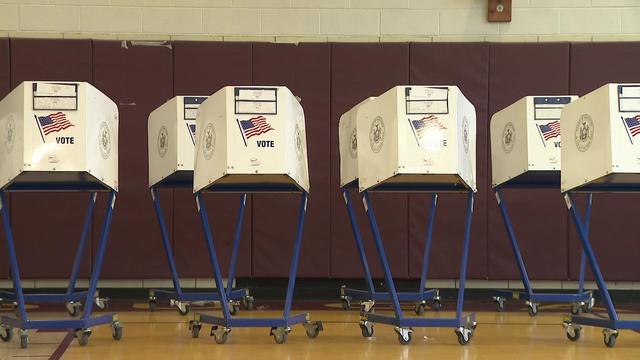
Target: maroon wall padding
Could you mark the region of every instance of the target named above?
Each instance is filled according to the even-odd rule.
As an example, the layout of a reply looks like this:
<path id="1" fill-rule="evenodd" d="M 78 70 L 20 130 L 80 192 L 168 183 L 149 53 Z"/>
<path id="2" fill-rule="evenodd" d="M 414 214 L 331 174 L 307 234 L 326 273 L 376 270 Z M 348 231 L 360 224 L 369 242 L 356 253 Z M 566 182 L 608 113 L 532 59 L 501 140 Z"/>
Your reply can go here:
<path id="1" fill-rule="evenodd" d="M 405 43 L 363 44 L 340 43 L 332 45 L 331 72 L 331 201 L 332 212 L 331 231 L 331 276 L 336 277 L 361 277 L 363 273 L 357 252 L 345 204 L 340 191 L 338 126 L 340 116 L 366 98 L 379 95 L 394 86 L 409 83 L 409 45 Z M 404 194 L 386 194 L 375 193 L 370 197 L 377 219 L 394 278 L 408 277 L 408 221 L 407 216 L 408 196 Z M 375 277 L 382 277 L 382 272 L 368 222 L 364 212 L 363 204 L 357 189 L 351 189 L 352 202 L 363 238 L 370 267 Z"/>
<path id="2" fill-rule="evenodd" d="M 640 251 L 640 237 L 628 224 L 635 224 L 634 210 L 638 208 L 639 194 L 594 194 L 591 217 L 590 238 L 601 269 L 607 281 L 637 281 L 640 277 L 640 268 L 636 265 Z M 640 83 L 640 71 L 637 60 L 640 56 L 640 43 L 614 43 L 576 43 L 571 45 L 571 65 L 570 88 L 573 93 L 582 96 L 607 83 L 615 82 L 626 83 Z M 572 220 L 569 224 L 569 238 L 570 246 L 569 261 L 571 278 L 577 278 L 581 252 L 580 241 Z M 584 195 L 574 195 L 579 200 L 579 209 L 584 212 L 585 206 Z M 593 279 L 589 273 L 588 278 Z"/>
<path id="3" fill-rule="evenodd" d="M 210 95 L 227 85 L 252 85 L 251 53 L 251 43 L 178 42 L 174 42 L 174 95 Z M 200 221 L 197 212 L 193 192 L 190 188 L 174 190 L 174 250 L 178 271 L 181 277 L 212 277 L 212 271 Z M 224 274 L 226 275 L 231 254 L 240 194 L 214 194 L 204 194 L 217 253 Z M 238 276 L 247 277 L 251 275 L 251 245 L 252 201 L 249 195 L 246 206 L 238 262 Z"/>
<path id="4" fill-rule="evenodd" d="M 559 189 L 503 190 L 503 195 L 509 209 L 511 218 L 529 276 L 533 279 L 567 279 L 567 222 L 568 216 Z M 527 95 L 557 95 L 568 94 L 569 86 L 569 43 L 549 43 L 547 44 L 490 44 L 489 116 Z M 488 276 L 493 279 L 519 279 L 516 263 L 495 198 L 490 194 L 488 204 Z M 489 180 L 491 174 L 489 165 Z"/>
<path id="5" fill-rule="evenodd" d="M 80 235 L 89 195 L 69 193 L 65 194 L 37 193 L 12 193 L 12 223 L 21 274 L 23 278 L 65 278 L 69 276 Z M 81 81 L 92 82 L 92 53 L 90 40 L 62 40 L 10 39 L 11 85 L 12 90 L 23 81 L 32 80 Z M 87 276 L 91 265 L 89 257 L 91 253 L 88 245 L 80 276 Z"/>
<path id="6" fill-rule="evenodd" d="M 253 85 L 286 85 L 295 95 L 300 97 L 304 108 L 309 170 L 311 188 L 305 221 L 299 271 L 300 277 L 329 277 L 331 196 L 330 171 L 330 124 L 331 49 L 329 44 L 253 44 Z M 287 277 L 296 230 L 300 203 L 299 195 L 260 194 L 254 195 L 253 220 L 253 275 L 259 277 Z"/>
<path id="7" fill-rule="evenodd" d="M 118 41 L 93 41 L 93 70 L 95 86 L 106 94 L 119 106 L 119 191 L 115 207 L 109 242 L 102 271 L 102 278 L 145 278 L 168 277 L 169 273 L 162 247 L 160 235 L 148 186 L 147 123 L 149 113 L 170 98 L 173 94 L 172 63 L 172 52 L 170 46 L 136 46 Z M 94 250 L 98 245 L 105 203 L 105 197 L 98 204 L 94 221 Z M 171 208 L 172 196 L 171 191 L 163 191 L 161 195 L 167 216 L 172 215 L 166 210 Z"/>
<path id="8" fill-rule="evenodd" d="M 488 131 L 488 101 L 489 45 L 480 43 L 456 44 L 410 44 L 410 83 L 417 85 L 457 85 L 476 108 L 476 162 L 478 184 L 473 213 L 468 276 L 472 278 L 485 278 L 487 266 L 487 229 L 486 225 L 487 213 L 487 192 L 489 188 L 487 179 Z M 467 196 L 440 194 L 438 204 L 428 273 L 430 278 L 458 278 L 460 270 L 459 266 L 462 253 Z M 420 277 L 422 267 L 426 229 L 429 212 L 431 195 L 423 195 L 411 194 L 409 198 L 409 273 L 411 277 Z"/>
<path id="9" fill-rule="evenodd" d="M 9 92 L 11 84 L 10 83 L 10 72 L 9 41 L 6 37 L 5 39 L 0 39 L 0 98 L 2 98 Z M 4 243 L 5 239 L 4 229 L 2 220 L 0 218 L 0 263 L 3 264 L 0 268 L 0 276 L 5 277 L 9 274 L 9 270 L 6 246 Z M 7 203 L 3 205 L 10 215 L 10 195 L 6 195 L 6 199 Z"/>

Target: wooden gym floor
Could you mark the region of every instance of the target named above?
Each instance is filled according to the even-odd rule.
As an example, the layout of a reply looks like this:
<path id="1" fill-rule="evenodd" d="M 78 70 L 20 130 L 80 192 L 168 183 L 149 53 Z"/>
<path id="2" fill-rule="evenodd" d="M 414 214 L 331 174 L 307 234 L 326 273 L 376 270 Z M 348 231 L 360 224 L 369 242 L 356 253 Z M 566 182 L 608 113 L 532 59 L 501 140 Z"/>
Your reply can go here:
<path id="1" fill-rule="evenodd" d="M 491 304 L 470 302 L 467 307 L 478 311 L 478 326 L 472 342 L 466 346 L 459 345 L 452 328 L 416 328 L 410 345 L 400 345 L 391 326 L 376 324 L 374 338 L 363 339 L 358 324 L 358 310 L 343 311 L 338 303 L 297 303 L 297 309 L 311 309 L 311 320 L 323 320 L 324 330 L 316 340 L 307 338 L 303 326 L 295 326 L 285 345 L 275 344 L 267 328 L 233 329 L 227 344 L 217 345 L 209 334 L 210 326 L 204 324 L 199 338 L 193 339 L 188 328 L 188 320 L 200 309 L 212 314 L 219 313 L 215 307 L 201 308 L 195 306 L 187 316 L 182 316 L 174 309 L 160 307 L 156 312 L 148 312 L 146 303 L 119 302 L 113 305 L 125 327 L 123 340 L 117 342 L 112 340 L 109 326 L 95 327 L 88 346 L 80 347 L 69 332 L 31 331 L 29 349 L 20 349 L 17 335 L 10 343 L 0 343 L 0 359 L 176 359 L 181 358 L 200 359 L 417 359 L 429 357 L 443 359 L 554 359 L 640 359 L 640 335 L 632 331 L 621 331 L 615 348 L 604 347 L 600 329 L 585 327 L 581 339 L 576 343 L 568 341 L 561 323 L 567 305 L 541 305 L 539 315 L 534 318 L 528 316 L 524 307 L 510 302 L 505 313 L 496 313 Z M 258 303 L 255 311 L 241 310 L 240 316 L 279 316 L 278 305 Z M 35 308 L 31 313 L 35 318 L 68 317 L 64 312 Z M 452 312 L 444 311 L 437 313 L 429 310 L 422 316 L 452 316 Z M 376 304 L 377 313 L 386 313 L 390 309 L 383 304 Z M 445 302 L 445 310 L 453 308 L 454 302 Z M 407 315 L 414 313 L 407 307 Z M 597 313 L 604 310 L 596 307 Z"/>

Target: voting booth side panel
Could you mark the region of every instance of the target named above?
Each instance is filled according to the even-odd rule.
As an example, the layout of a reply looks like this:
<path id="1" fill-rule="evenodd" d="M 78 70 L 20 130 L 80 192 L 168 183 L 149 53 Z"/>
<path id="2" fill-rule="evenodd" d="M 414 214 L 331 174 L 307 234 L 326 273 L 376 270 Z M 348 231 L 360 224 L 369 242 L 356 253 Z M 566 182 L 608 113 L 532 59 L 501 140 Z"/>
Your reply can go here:
<path id="1" fill-rule="evenodd" d="M 287 88 L 282 89 L 289 93 L 287 99 L 288 116 L 292 118 L 291 121 L 286 121 L 289 128 L 286 133 L 288 138 L 286 142 L 287 173 L 297 184 L 301 188 L 310 193 L 310 187 L 307 150 L 306 128 L 304 111 L 301 105 L 291 92 Z"/>
<path id="2" fill-rule="evenodd" d="M 229 96 L 233 88 L 226 87 L 218 91 L 201 104 L 197 113 L 196 128 L 196 148 L 194 168 L 194 193 L 205 188 L 225 175 L 230 162 L 228 159 L 227 146 L 229 134 L 235 127 L 229 126 L 228 117 L 229 107 L 232 107 L 232 97 Z"/>
<path id="3" fill-rule="evenodd" d="M 457 126 L 458 170 L 457 170 L 463 180 L 472 191 L 477 192 L 476 149 L 476 113 L 474 105 L 465 97 L 458 88 L 458 111 L 457 118 L 459 122 Z"/>
<path id="4" fill-rule="evenodd" d="M 357 151 L 357 135 L 356 118 L 357 106 L 340 116 L 339 125 L 339 131 L 338 135 L 339 139 L 340 169 L 340 188 L 358 178 Z"/>
<path id="5" fill-rule="evenodd" d="M 611 147 L 611 125 L 610 86 L 606 85 L 580 98 L 564 107 L 561 116 L 561 137 L 565 139 L 565 143 L 562 149 L 562 157 L 561 188 L 563 192 L 568 191 L 609 174 L 612 168 Z"/>
<path id="6" fill-rule="evenodd" d="M 178 98 L 175 97 L 156 109 L 149 115 L 148 122 L 148 146 L 149 168 L 149 186 L 153 186 L 176 171 L 178 146 L 178 136 L 177 119 L 179 115 L 178 108 Z"/>
<path id="7" fill-rule="evenodd" d="M 117 105 L 110 99 L 96 88 L 87 84 L 85 87 L 85 95 L 86 107 L 85 111 L 86 131 L 86 163 L 87 171 L 95 177 L 105 185 L 117 191 L 119 187 L 118 178 L 118 146 L 119 118 Z"/>
<path id="8" fill-rule="evenodd" d="M 501 110 L 492 116 L 490 127 L 491 128 L 492 180 L 493 187 L 499 185 L 512 179 L 528 170 L 528 155 L 527 151 L 528 147 L 527 122 L 527 98 L 522 98 L 513 104 Z"/>
<path id="9" fill-rule="evenodd" d="M 23 102 L 25 92 L 23 87 L 18 87 L 6 96 L 0 103 L 0 129 L 3 141 L 3 148 L 0 152 L 0 187 L 6 186 L 22 171 L 25 160 L 24 148 L 25 136 L 25 125 L 23 120 L 27 107 Z"/>

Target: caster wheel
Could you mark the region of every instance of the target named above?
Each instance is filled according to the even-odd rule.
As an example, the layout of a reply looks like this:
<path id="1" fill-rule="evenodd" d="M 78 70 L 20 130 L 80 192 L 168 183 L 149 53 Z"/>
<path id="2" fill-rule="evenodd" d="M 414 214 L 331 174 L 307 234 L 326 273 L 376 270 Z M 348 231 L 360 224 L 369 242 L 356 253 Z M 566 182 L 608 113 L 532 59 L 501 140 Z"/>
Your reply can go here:
<path id="1" fill-rule="evenodd" d="M 71 317 L 75 317 L 79 315 L 80 313 L 81 303 L 71 301 L 66 304 L 66 307 L 68 312 Z"/>
<path id="2" fill-rule="evenodd" d="M 288 334 L 291 330 L 287 327 L 272 327 L 271 330 L 271 334 L 274 338 L 274 341 L 278 344 L 282 344 L 286 343 L 288 335 Z"/>
<path id="3" fill-rule="evenodd" d="M 473 336 L 473 330 L 471 329 L 463 328 L 459 328 L 454 332 L 456 333 L 459 344 L 464 346 L 465 345 L 469 344 Z"/>
<path id="4" fill-rule="evenodd" d="M 371 338 L 373 336 L 374 332 L 374 328 L 373 323 L 372 323 L 368 321 L 361 321 L 360 324 L 361 332 L 363 337 L 367 338 Z"/>
<path id="5" fill-rule="evenodd" d="M 192 338 L 198 338 L 202 327 L 201 323 L 197 321 L 192 320 L 189 324 L 189 328 L 191 331 Z M 213 336 L 213 332 L 212 330 L 212 334 Z"/>
<path id="6" fill-rule="evenodd" d="M 534 317 L 538 314 L 538 304 L 534 303 L 528 303 L 527 306 L 527 308 L 529 316 Z"/>
<path id="7" fill-rule="evenodd" d="M 582 307 L 583 305 L 579 303 L 573 303 L 571 309 L 571 314 L 574 315 L 578 315 L 581 313 Z"/>
<path id="8" fill-rule="evenodd" d="M 588 313 L 592 312 L 593 308 L 595 304 L 595 298 L 591 297 L 590 299 L 586 301 L 582 307 L 582 309 L 584 313 Z"/>
<path id="9" fill-rule="evenodd" d="M 316 338 L 320 333 L 323 329 L 323 327 L 322 322 L 318 321 L 314 322 L 307 321 L 309 322 L 305 322 L 304 326 L 306 331 L 307 336 L 310 338 Z"/>
<path id="10" fill-rule="evenodd" d="M 190 306 L 187 304 L 178 304 L 177 307 L 178 311 L 180 314 L 180 315 L 184 316 L 188 314 L 190 310 Z"/>
<path id="11" fill-rule="evenodd" d="M 609 330 L 605 330 L 603 331 L 604 337 L 604 343 L 608 348 L 612 348 L 615 347 L 618 334 L 617 331 L 613 332 Z"/>
<path id="12" fill-rule="evenodd" d="M 123 325 L 118 321 L 116 321 L 112 323 L 112 338 L 117 341 L 121 340 L 123 335 Z"/>
<path id="13" fill-rule="evenodd" d="M 497 312 L 504 312 L 505 308 L 505 299 L 500 297 L 494 297 L 494 304 L 495 302 Z"/>
<path id="14" fill-rule="evenodd" d="M 21 316 L 18 304 L 16 303 L 18 302 L 13 302 L 12 305 L 12 309 L 16 318 L 20 318 Z"/>
<path id="15" fill-rule="evenodd" d="M 230 333 L 231 329 L 225 327 L 213 326 L 211 331 L 211 335 L 213 336 L 216 343 L 219 344 L 224 344 L 227 342 L 229 333 Z"/>
<path id="16" fill-rule="evenodd" d="M 351 309 L 351 300 L 347 298 L 343 298 L 341 299 L 342 305 L 342 309 L 347 311 Z"/>
<path id="17" fill-rule="evenodd" d="M 29 342 L 29 338 L 27 334 L 22 334 L 20 337 L 20 346 L 22 349 L 26 349 L 28 346 Z"/>
<path id="18" fill-rule="evenodd" d="M 417 315 L 423 315 L 425 311 L 425 304 L 423 303 L 417 303 L 414 310 Z"/>
<path id="19" fill-rule="evenodd" d="M 239 313 L 240 309 L 240 308 L 239 304 L 235 302 L 231 302 L 229 309 L 231 314 L 231 315 L 235 315 Z"/>
<path id="20" fill-rule="evenodd" d="M 431 302 L 430 306 L 433 310 L 437 312 L 441 311 L 441 310 L 443 306 L 441 300 L 436 298 Z"/>
<path id="21" fill-rule="evenodd" d="M 107 309 L 108 305 L 108 300 L 105 298 L 100 298 L 96 297 L 94 302 L 98 310 L 103 311 Z"/>
<path id="22" fill-rule="evenodd" d="M 246 295 L 243 299 L 243 304 L 245 309 L 250 311 L 254 309 L 254 299 L 252 296 Z"/>
<path id="23" fill-rule="evenodd" d="M 399 343 L 402 345 L 406 345 L 410 343 L 412 339 L 412 329 L 410 328 L 402 328 L 396 327 L 395 330 L 397 334 Z"/>
<path id="24" fill-rule="evenodd" d="M 1 338 L 3 342 L 8 342 L 12 340 L 13 336 L 13 328 L 9 326 L 1 326 L 0 329 L 0 340 Z"/>
<path id="25" fill-rule="evenodd" d="M 566 333 L 567 339 L 568 339 L 573 342 L 575 342 L 579 340 L 581 336 L 581 328 L 575 327 L 572 325 L 568 325 L 566 329 Z"/>
<path id="26" fill-rule="evenodd" d="M 374 307 L 375 303 L 375 301 L 373 300 L 365 300 L 361 302 L 361 308 L 360 310 L 361 314 L 364 313 L 375 313 Z"/>
<path id="27" fill-rule="evenodd" d="M 89 338 L 91 334 L 91 330 L 89 329 L 81 329 L 76 331 L 76 337 L 79 345 L 84 346 L 86 346 L 89 342 Z"/>
<path id="28" fill-rule="evenodd" d="M 154 298 L 153 300 L 149 300 L 148 306 L 149 304 L 149 310 L 153 312 L 154 311 L 156 311 L 157 307 L 157 302 Z"/>

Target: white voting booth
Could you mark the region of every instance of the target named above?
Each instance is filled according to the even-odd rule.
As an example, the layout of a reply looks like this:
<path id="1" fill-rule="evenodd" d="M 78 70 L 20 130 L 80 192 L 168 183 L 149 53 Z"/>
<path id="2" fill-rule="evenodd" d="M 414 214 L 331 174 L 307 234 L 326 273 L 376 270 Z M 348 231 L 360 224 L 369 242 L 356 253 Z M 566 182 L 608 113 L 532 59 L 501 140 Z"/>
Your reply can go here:
<path id="1" fill-rule="evenodd" d="M 561 186 L 563 193 L 588 184 L 589 187 L 625 187 L 640 183 L 640 137 L 636 137 L 640 132 L 640 84 L 607 84 L 581 97 L 567 106 L 562 112 L 561 129 L 562 136 L 565 140 L 562 150 L 563 161 Z"/>
<path id="2" fill-rule="evenodd" d="M 253 86 L 239 87 L 227 86 L 212 95 L 201 106 L 198 112 L 194 183 L 194 191 L 220 189 L 257 184 L 261 186 L 309 191 L 309 183 L 304 112 L 296 97 L 285 87 L 257 87 Z"/>
<path id="3" fill-rule="evenodd" d="M 356 114 L 361 105 L 375 99 L 375 97 L 370 97 L 355 106 L 341 116 L 339 122 L 339 140 L 340 162 L 340 186 L 343 187 L 358 179 L 357 128 L 357 119 Z"/>
<path id="4" fill-rule="evenodd" d="M 476 137 L 475 108 L 456 86 L 396 86 L 371 101 L 362 104 L 358 110 L 357 128 L 359 183 L 360 191 L 371 189 L 383 184 L 398 186 L 425 183 L 457 184 L 474 191 L 476 190 Z"/>
<path id="5" fill-rule="evenodd" d="M 15 292 L 0 292 L 0 297 L 17 303 L 18 317 L 1 316 L 0 325 L 0 336 L 6 341 L 10 340 L 14 328 L 20 328 L 20 344 L 24 349 L 29 344 L 28 329 L 72 329 L 80 345 L 87 345 L 91 331 L 89 327 L 111 323 L 113 339 L 119 340 L 122 336 L 122 326 L 114 313 L 91 318 L 94 301 L 98 308 L 105 309 L 107 299 L 99 298 L 96 291 L 99 274 L 104 255 L 118 187 L 118 109 L 115 103 L 93 86 L 85 82 L 26 81 L 20 84 L 0 102 L 0 206 L 9 252 L 9 259 Z M 12 231 L 5 200 L 5 192 L 13 191 L 92 191 L 72 269 L 67 292 L 62 294 L 24 294 L 21 283 Z M 111 192 L 102 223 L 100 237 L 93 264 L 99 264 L 92 270 L 88 291 L 76 291 L 76 283 L 92 224 L 98 190 Z M 65 302 L 69 314 L 73 316 L 80 314 L 81 302 L 85 303 L 82 319 L 66 320 L 28 320 L 25 306 L 26 302 Z M 68 238 L 59 246 L 68 246 Z"/>
<path id="6" fill-rule="evenodd" d="M 512 181 L 524 182 L 529 181 L 546 181 L 545 178 L 557 178 L 560 170 L 561 158 L 560 115 L 564 106 L 577 98 L 576 96 L 527 96 L 494 114 L 491 119 L 490 125 L 492 168 L 492 183 L 493 187 Z"/>
<path id="7" fill-rule="evenodd" d="M 84 82 L 43 82 L 27 81 L 19 85 L 0 102 L 0 129 L 2 136 L 3 148 L 0 152 L 0 187 L 9 190 L 39 187 L 53 188 L 78 185 L 118 190 L 118 161 L 117 146 L 118 124 L 118 110 L 116 104 L 92 85 Z"/>
<path id="8" fill-rule="evenodd" d="M 206 96 L 176 96 L 153 111 L 148 117 L 148 146 L 149 168 L 149 186 L 151 187 L 160 183 L 177 183 L 183 180 L 192 184 L 192 180 L 194 165 L 194 151 L 196 135 L 196 116 L 198 108 L 207 98 Z"/>

